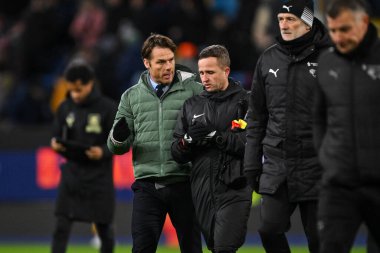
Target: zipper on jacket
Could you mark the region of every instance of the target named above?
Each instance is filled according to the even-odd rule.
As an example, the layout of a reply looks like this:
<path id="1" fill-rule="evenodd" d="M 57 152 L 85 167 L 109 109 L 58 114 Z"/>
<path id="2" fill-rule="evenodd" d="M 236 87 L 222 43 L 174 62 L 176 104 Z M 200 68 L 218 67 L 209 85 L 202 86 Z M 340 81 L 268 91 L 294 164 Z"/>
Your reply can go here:
<path id="1" fill-rule="evenodd" d="M 160 148 L 160 175 L 161 177 L 164 173 L 163 169 L 164 165 L 162 164 L 163 150 L 162 134 L 161 134 L 163 130 L 163 117 L 162 113 L 163 109 L 162 108 L 163 105 L 162 100 L 163 102 L 162 97 L 166 94 L 164 94 L 159 98 L 158 115 L 159 127 L 158 131 L 158 135 Z"/>
<path id="2" fill-rule="evenodd" d="M 352 61 L 350 68 L 350 79 L 349 77 L 350 82 L 350 86 L 351 105 L 350 103 L 351 111 L 351 127 L 352 125 L 351 133 L 352 143 L 354 151 L 353 162 L 353 166 L 357 168 L 357 150 L 356 137 L 355 130 L 356 126 L 355 115 L 355 100 L 354 102 L 355 96 L 355 89 L 354 78 L 353 74 L 356 68 L 359 64 L 358 64 L 354 61 Z M 360 174 L 358 170 L 356 170 L 358 180 L 362 180 L 360 178 Z"/>

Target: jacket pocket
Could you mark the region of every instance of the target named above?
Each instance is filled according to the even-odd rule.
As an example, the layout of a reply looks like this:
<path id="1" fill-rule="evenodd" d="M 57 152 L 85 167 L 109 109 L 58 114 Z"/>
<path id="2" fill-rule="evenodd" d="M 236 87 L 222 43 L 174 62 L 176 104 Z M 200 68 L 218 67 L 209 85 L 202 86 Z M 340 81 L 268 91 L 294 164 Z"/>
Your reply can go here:
<path id="1" fill-rule="evenodd" d="M 263 151 L 264 155 L 266 154 L 270 154 L 275 156 L 278 157 L 283 157 L 283 139 L 277 137 L 269 136 L 271 135 L 266 135 L 262 142 L 263 147 Z"/>
<path id="2" fill-rule="evenodd" d="M 268 135 L 266 135 L 263 140 L 262 143 L 263 145 L 267 145 L 273 147 L 281 147 L 282 145 L 283 139 L 281 138 L 275 137 Z"/>
<path id="3" fill-rule="evenodd" d="M 231 188 L 238 189 L 245 187 L 247 183 L 246 178 L 243 173 L 244 168 L 243 165 L 243 161 L 239 159 L 233 158 L 235 157 L 226 154 L 223 160 L 221 174 L 221 181 L 226 185 Z"/>

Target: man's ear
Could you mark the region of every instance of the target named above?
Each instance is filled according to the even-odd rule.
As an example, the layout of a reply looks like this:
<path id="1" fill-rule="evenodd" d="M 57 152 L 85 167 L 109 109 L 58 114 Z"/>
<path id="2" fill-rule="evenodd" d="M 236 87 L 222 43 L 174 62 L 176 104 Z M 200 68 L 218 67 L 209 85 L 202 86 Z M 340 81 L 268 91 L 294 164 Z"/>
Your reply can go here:
<path id="1" fill-rule="evenodd" d="M 226 67 L 224 72 L 225 72 L 226 77 L 228 77 L 230 73 L 230 67 Z"/>
<path id="2" fill-rule="evenodd" d="M 370 21 L 370 19 L 369 15 L 363 15 L 363 22 L 367 25 L 369 25 Z"/>
<path id="3" fill-rule="evenodd" d="M 144 58 L 143 61 L 144 65 L 146 68 L 147 69 L 151 68 L 150 67 L 150 63 L 148 59 Z"/>

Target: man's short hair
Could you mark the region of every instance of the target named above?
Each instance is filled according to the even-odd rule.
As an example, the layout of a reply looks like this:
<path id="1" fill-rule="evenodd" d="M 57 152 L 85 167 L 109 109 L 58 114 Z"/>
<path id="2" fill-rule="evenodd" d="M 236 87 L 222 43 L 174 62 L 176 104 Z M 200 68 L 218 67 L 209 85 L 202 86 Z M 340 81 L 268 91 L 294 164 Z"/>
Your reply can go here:
<path id="1" fill-rule="evenodd" d="M 210 57 L 215 57 L 218 59 L 218 63 L 222 66 L 225 66 L 230 67 L 230 57 L 228 51 L 224 46 L 220 45 L 212 45 L 203 49 L 199 54 L 199 60 L 202 59 Z"/>
<path id="2" fill-rule="evenodd" d="M 84 60 L 80 58 L 71 61 L 66 68 L 63 75 L 65 79 L 69 82 L 75 82 L 79 79 L 82 83 L 84 85 L 88 84 L 91 81 L 95 79 L 95 74 L 93 68 Z"/>
<path id="3" fill-rule="evenodd" d="M 366 2 L 363 0 L 329 0 L 329 1 L 326 7 L 326 15 L 332 18 L 336 18 L 343 10 L 350 10 L 354 12 L 359 12 L 361 11 L 368 14 L 369 12 L 368 6 Z"/>
<path id="4" fill-rule="evenodd" d="M 170 49 L 174 54 L 176 50 L 176 46 L 175 44 L 169 37 L 159 34 L 151 34 L 144 42 L 142 47 L 141 54 L 142 58 L 145 59 L 150 59 L 154 47 L 166 48 Z"/>

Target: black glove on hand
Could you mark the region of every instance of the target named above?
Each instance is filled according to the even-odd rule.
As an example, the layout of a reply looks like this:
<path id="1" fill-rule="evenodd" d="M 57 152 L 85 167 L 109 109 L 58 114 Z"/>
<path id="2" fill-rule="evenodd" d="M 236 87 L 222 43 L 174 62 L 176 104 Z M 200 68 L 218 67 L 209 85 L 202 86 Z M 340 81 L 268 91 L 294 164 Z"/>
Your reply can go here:
<path id="1" fill-rule="evenodd" d="M 127 123 L 125 117 L 123 117 L 119 119 L 119 120 L 115 125 L 113 131 L 113 136 L 114 140 L 121 142 L 125 141 L 129 136 L 130 135 L 130 131 Z"/>
<path id="2" fill-rule="evenodd" d="M 189 126 L 187 133 L 188 136 L 191 137 L 193 143 L 203 139 L 207 135 L 214 130 L 209 126 L 208 126 L 200 122 L 196 121 L 193 125 Z"/>
<path id="3" fill-rule="evenodd" d="M 258 193 L 259 191 L 259 178 L 261 173 L 259 173 L 256 171 L 247 171 L 245 172 L 245 176 L 247 179 L 247 184 L 250 185 L 253 190 Z"/>

